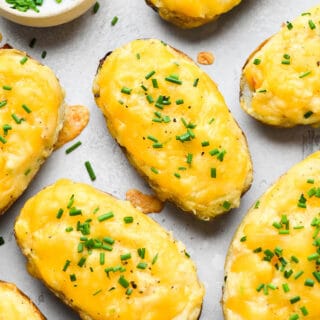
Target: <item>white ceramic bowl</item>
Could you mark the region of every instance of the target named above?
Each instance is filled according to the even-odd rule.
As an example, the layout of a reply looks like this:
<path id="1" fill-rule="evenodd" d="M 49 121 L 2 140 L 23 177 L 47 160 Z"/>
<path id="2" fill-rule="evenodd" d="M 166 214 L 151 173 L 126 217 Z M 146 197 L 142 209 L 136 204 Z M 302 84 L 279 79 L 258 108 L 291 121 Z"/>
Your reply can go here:
<path id="1" fill-rule="evenodd" d="M 27 12 L 22 12 L 11 8 L 12 5 L 8 4 L 5 0 L 0 0 L 0 15 L 14 22 L 24 25 L 36 27 L 47 27 L 59 25 L 70 21 L 78 17 L 88 10 L 89 8 L 93 6 L 96 0 L 62 0 L 61 3 L 57 3 L 56 0 L 44 0 L 42 6 L 38 7 L 40 11 L 39 13 L 32 10 L 28 10 Z"/>

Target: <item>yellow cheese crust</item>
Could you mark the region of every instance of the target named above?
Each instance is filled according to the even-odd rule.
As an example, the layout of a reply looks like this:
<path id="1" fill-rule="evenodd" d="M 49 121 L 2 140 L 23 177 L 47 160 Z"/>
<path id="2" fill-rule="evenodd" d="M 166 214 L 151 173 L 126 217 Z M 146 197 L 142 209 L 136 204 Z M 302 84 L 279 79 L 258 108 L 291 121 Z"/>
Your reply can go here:
<path id="1" fill-rule="evenodd" d="M 320 203 L 320 152 L 316 152 L 295 166 L 264 194 L 252 209 L 248 213 L 237 231 L 229 249 L 225 267 L 226 277 L 223 300 L 223 307 L 226 320 L 268 320 L 272 319 L 287 320 L 301 319 L 312 320 L 320 319 L 319 301 L 320 297 L 320 271 L 319 267 L 320 221 L 319 209 Z"/>
<path id="2" fill-rule="evenodd" d="M 186 56 L 158 40 L 136 40 L 117 50 L 107 57 L 98 72 L 93 89 L 97 104 L 105 115 L 110 132 L 120 145 L 125 148 L 130 161 L 149 182 L 162 200 L 171 199 L 184 210 L 192 212 L 202 219 L 207 220 L 215 216 L 239 205 L 241 194 L 250 187 L 252 176 L 252 165 L 245 138 L 234 120 L 214 82 Z M 178 83 L 167 81 L 167 77 L 177 78 Z M 125 89 L 130 90 L 130 94 L 124 93 Z M 161 97 L 165 100 L 162 104 Z"/>
<path id="3" fill-rule="evenodd" d="M 121 201 L 88 185 L 76 183 L 66 180 L 62 180 L 45 189 L 26 203 L 15 225 L 15 232 L 17 241 L 28 261 L 28 270 L 34 276 L 42 280 L 51 290 L 79 313 L 82 319 L 101 320 L 125 319 L 172 320 L 194 320 L 199 318 L 204 292 L 203 286 L 199 283 L 194 264 L 186 253 L 184 246 L 176 241 L 154 221 L 134 208 L 129 202 Z M 60 208 L 64 211 L 61 217 L 56 218 Z M 81 215 L 74 214 L 75 210 L 81 210 Z"/>
<path id="4" fill-rule="evenodd" d="M 303 14 L 292 22 L 288 22 L 282 27 L 281 31 L 267 41 L 251 55 L 244 68 L 241 84 L 242 89 L 241 106 L 247 113 L 259 120 L 270 125 L 289 127 L 301 124 L 319 126 L 320 122 L 320 69 L 319 65 L 320 35 L 319 21 L 320 17 L 320 7 L 318 6 L 308 12 Z"/>
<path id="5" fill-rule="evenodd" d="M 32 179 L 45 159 L 50 155 L 62 124 L 64 93 L 55 75 L 49 68 L 26 56 L 26 53 L 12 49 L 0 49 L 0 214 L 4 212 L 25 189 Z"/>
<path id="6" fill-rule="evenodd" d="M 184 28 L 192 28 L 200 26 L 213 20 L 222 14 L 230 10 L 241 2 L 241 0 L 200 0 L 196 1 L 192 0 L 147 0 L 146 2 L 157 10 L 162 18 Z"/>
<path id="7" fill-rule="evenodd" d="M 1 281 L 0 282 L 0 320 L 45 320 L 45 318 L 37 308 L 27 296 L 26 296 L 13 284 Z"/>

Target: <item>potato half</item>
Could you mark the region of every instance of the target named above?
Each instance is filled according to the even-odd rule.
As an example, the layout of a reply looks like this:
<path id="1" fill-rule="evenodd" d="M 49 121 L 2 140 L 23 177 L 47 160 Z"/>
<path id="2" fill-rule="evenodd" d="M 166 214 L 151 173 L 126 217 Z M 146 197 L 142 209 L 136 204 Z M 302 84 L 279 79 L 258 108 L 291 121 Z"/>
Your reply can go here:
<path id="1" fill-rule="evenodd" d="M 261 45 L 249 58 L 244 67 L 241 82 L 241 96 L 240 100 L 242 108 L 250 115 L 260 121 L 270 125 L 285 127 L 291 127 L 297 125 L 307 125 L 320 126 L 320 109 L 319 105 L 320 97 L 320 61 L 319 56 L 320 46 L 319 33 L 320 5 L 307 12 L 291 22 L 285 23 L 279 32 Z"/>
<path id="2" fill-rule="evenodd" d="M 225 266 L 225 283 L 223 299 L 223 309 L 226 320 L 265 320 L 276 319 L 283 320 L 312 319 L 320 319 L 320 310 L 319 306 L 320 296 L 320 271 L 319 267 L 320 257 L 320 216 L 319 212 L 320 202 L 320 152 L 316 152 L 292 168 L 273 185 L 250 210 L 239 227 L 230 246 Z"/>
<path id="3" fill-rule="evenodd" d="M 3 320 L 44 320 L 46 319 L 41 313 L 38 309 L 29 298 L 25 295 L 13 284 L 1 281 L 0 282 L 0 319 Z"/>
<path id="4" fill-rule="evenodd" d="M 101 62 L 93 87 L 94 94 L 97 104 L 105 115 L 110 133 L 125 150 L 130 161 L 148 181 L 161 200 L 171 200 L 184 210 L 193 212 L 199 219 L 208 220 L 239 205 L 241 194 L 249 188 L 252 180 L 252 165 L 245 137 L 230 113 L 215 83 L 187 56 L 159 40 L 136 40 L 116 50 Z"/>
<path id="5" fill-rule="evenodd" d="M 150 218 L 137 210 L 128 202 L 119 200 L 90 186 L 60 179 L 56 184 L 45 189 L 27 202 L 15 224 L 15 233 L 17 241 L 28 261 L 28 270 L 34 276 L 40 279 L 63 301 L 78 312 L 82 319 L 99 320 L 125 319 L 138 320 L 142 319 L 157 320 L 193 320 L 198 319 L 201 309 L 204 292 L 203 286 L 198 281 L 195 266 L 181 243 L 174 240 L 171 235 Z"/>
<path id="6" fill-rule="evenodd" d="M 0 49 L 0 215 L 21 195 L 37 172 L 44 161 L 51 153 L 63 123 L 64 99 L 64 92 L 52 70 L 29 57 L 23 52 L 13 49 Z"/>
<path id="7" fill-rule="evenodd" d="M 241 2 L 241 0 L 200 0 L 196 1 L 192 0 L 146 0 L 146 3 L 159 13 L 162 18 L 182 28 L 193 28 L 198 27 L 214 20 L 224 13 L 230 10 Z"/>

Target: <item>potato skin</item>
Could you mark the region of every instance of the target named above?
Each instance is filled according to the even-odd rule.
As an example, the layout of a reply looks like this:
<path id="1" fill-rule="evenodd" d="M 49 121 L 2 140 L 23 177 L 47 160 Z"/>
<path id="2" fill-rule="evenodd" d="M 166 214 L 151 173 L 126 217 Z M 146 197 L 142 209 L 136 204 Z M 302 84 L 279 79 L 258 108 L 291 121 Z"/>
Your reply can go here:
<path id="1" fill-rule="evenodd" d="M 61 180 L 51 186 L 46 188 L 27 202 L 15 224 L 15 233 L 17 241 L 28 262 L 28 271 L 34 276 L 42 280 L 46 285 L 51 290 L 68 305 L 77 311 L 82 319 L 99 320 L 126 319 L 175 320 L 197 320 L 200 314 L 204 292 L 204 288 L 197 278 L 195 265 L 187 255 L 184 246 L 175 239 L 150 218 L 137 210 L 128 201 L 120 201 L 105 193 L 97 190 L 90 186 L 65 180 Z M 75 215 L 70 212 L 81 209 L 81 214 Z M 125 217 L 131 217 L 131 223 L 125 223 Z M 143 255 L 138 252 L 142 247 L 146 249 Z M 60 208 L 64 212 L 57 217 Z M 125 279 L 125 283 L 120 284 L 121 278 Z M 79 243 L 83 244 L 79 251 Z M 66 268 L 66 261 L 70 261 Z M 110 218 L 105 218 L 106 213 Z M 72 274 L 76 277 L 73 281 Z M 103 246 L 97 245 L 103 242 Z M 141 263 L 146 264 L 139 267 Z"/>
<path id="2" fill-rule="evenodd" d="M 226 0 L 228 1 L 214 0 L 209 1 L 207 0 L 200 0 L 196 1 L 188 0 L 146 0 L 147 5 L 154 9 L 163 19 L 170 22 L 179 27 L 187 29 L 198 27 L 215 20 L 222 14 L 230 10 L 241 2 L 241 0 Z"/>
<path id="3" fill-rule="evenodd" d="M 222 302 L 225 320 L 278 319 L 288 319 L 296 313 L 303 319 L 301 308 L 305 307 L 309 313 L 310 319 L 320 319 L 318 280 L 315 277 L 314 272 L 318 272 L 318 267 L 315 260 L 310 259 L 310 255 L 316 252 L 315 240 L 318 239 L 320 192 L 320 152 L 316 152 L 294 166 L 269 189 L 249 211 L 238 228 L 232 241 L 227 256 L 225 266 L 225 283 Z M 314 285 L 309 286 L 304 283 L 308 279 L 314 280 Z M 292 297 L 300 297 L 296 303 L 289 302 Z M 286 283 L 290 291 L 286 292 L 283 288 Z"/>
<path id="4" fill-rule="evenodd" d="M 301 15 L 293 21 L 285 23 L 279 32 L 262 43 L 249 57 L 243 69 L 240 85 L 240 102 L 243 110 L 256 119 L 266 124 L 281 127 L 292 127 L 298 125 L 311 125 L 317 128 L 320 124 L 320 114 L 319 110 L 320 88 L 319 82 L 320 74 L 318 53 L 320 49 L 320 43 L 317 28 L 313 28 L 313 21 L 320 21 L 320 7 L 318 6 L 309 11 L 307 15 Z"/>
<path id="5" fill-rule="evenodd" d="M 39 310 L 30 299 L 13 284 L 8 282 L 0 281 L 0 297 L 1 295 L 0 304 L 0 319 L 17 320 L 22 320 L 26 319 L 31 320 L 46 320 Z"/>
<path id="6" fill-rule="evenodd" d="M 1 150 L 0 159 L 0 215 L 4 213 L 26 188 L 33 178 L 46 158 L 51 154 L 63 122 L 64 104 L 64 92 L 52 70 L 29 57 L 25 53 L 7 46 L 0 49 L 0 69 L 1 77 L 0 90 L 1 108 L 0 119 L 2 128 L 0 133 L 1 137 L 0 146 Z M 9 129 L 4 131 L 4 124 Z M 29 109 L 23 109 L 23 105 Z M 12 116 L 16 115 L 16 121 Z"/>
<path id="7" fill-rule="evenodd" d="M 149 183 L 161 200 L 170 200 L 186 211 L 194 213 L 199 219 L 208 220 L 239 205 L 241 195 L 249 188 L 252 180 L 252 165 L 245 137 L 231 115 L 222 97 L 215 84 L 188 56 L 158 40 L 150 39 L 134 41 L 108 55 L 100 64 L 93 88 L 96 102 L 105 116 L 110 133 L 124 149 L 130 162 Z M 172 83 L 164 79 L 171 74 L 179 75 L 182 84 Z M 162 106 L 156 103 L 160 96 L 170 97 L 170 104 Z M 194 132 L 194 138 L 181 141 L 178 137 Z M 132 90 L 131 95 L 121 92 L 124 86 Z M 159 88 L 154 88 L 152 82 L 157 79 Z M 145 76 L 152 71 L 156 72 L 151 78 Z M 154 145 L 155 138 L 163 145 Z M 193 157 L 188 164 L 188 153 Z M 147 99 L 151 97 L 154 101 L 150 103 Z M 135 56 L 140 54 L 140 60 Z"/>

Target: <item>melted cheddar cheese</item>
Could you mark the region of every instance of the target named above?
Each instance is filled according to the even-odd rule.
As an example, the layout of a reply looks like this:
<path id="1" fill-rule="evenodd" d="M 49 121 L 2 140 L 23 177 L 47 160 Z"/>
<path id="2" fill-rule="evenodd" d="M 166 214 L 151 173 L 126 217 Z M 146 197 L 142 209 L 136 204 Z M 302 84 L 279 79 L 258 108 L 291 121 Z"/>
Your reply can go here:
<path id="1" fill-rule="evenodd" d="M 57 79 L 51 70 L 32 59 L 23 52 L 12 49 L 0 49 L 0 214 L 4 212 L 25 189 L 38 170 L 44 159 L 50 155 L 62 123 L 62 109 L 64 98 L 64 93 Z"/>
<path id="2" fill-rule="evenodd" d="M 43 320 L 45 319 L 40 312 L 28 297 L 18 290 L 16 286 L 12 284 L 0 281 L 0 320 Z"/>
<path id="3" fill-rule="evenodd" d="M 308 12 L 303 14 L 292 22 L 288 22 L 282 27 L 281 31 L 268 40 L 265 44 L 252 55 L 246 64 L 243 71 L 241 104 L 244 110 L 257 119 L 271 125 L 290 127 L 301 124 L 319 126 L 320 122 L 320 61 L 319 57 L 320 45 L 320 29 L 319 25 L 320 13 L 320 7 L 318 6 Z"/>
<path id="4" fill-rule="evenodd" d="M 207 220 L 215 216 L 239 205 L 241 194 L 248 189 L 252 179 L 252 165 L 245 138 L 234 120 L 214 82 L 187 57 L 158 40 L 136 40 L 110 54 L 101 66 L 95 81 L 93 91 L 98 105 L 106 117 L 108 127 L 112 135 L 126 151 L 130 161 L 147 179 L 155 190 L 161 200 L 171 199 L 183 209 L 195 213 L 199 218 Z"/>
<path id="5" fill-rule="evenodd" d="M 60 180 L 56 184 L 45 189 L 26 203 L 15 225 L 15 232 L 18 243 L 28 260 L 28 269 L 31 274 L 40 279 L 54 292 L 79 313 L 83 319 L 102 320 L 138 319 L 159 320 L 198 320 L 201 308 L 204 290 L 197 277 L 195 266 L 186 253 L 184 246 L 176 241 L 152 219 L 138 211 L 128 202 L 118 200 L 87 185 L 75 183 L 67 180 Z"/>
<path id="6" fill-rule="evenodd" d="M 148 0 L 151 6 L 157 8 L 161 17 L 183 27 L 190 28 L 196 27 L 215 19 L 218 16 L 230 10 L 241 2 L 241 0 L 200 0 L 196 1 L 192 0 Z"/>
<path id="7" fill-rule="evenodd" d="M 320 216 L 319 212 L 320 200 L 320 152 L 317 152 L 296 165 L 273 186 L 268 190 L 248 213 L 238 230 L 231 244 L 225 266 L 226 278 L 223 300 L 225 320 L 268 320 L 272 319 L 285 320 L 293 320 L 298 319 L 313 320 L 320 319 L 319 301 L 320 297 Z"/>

